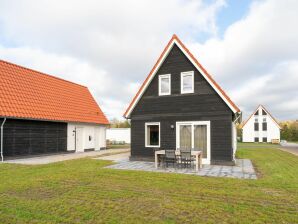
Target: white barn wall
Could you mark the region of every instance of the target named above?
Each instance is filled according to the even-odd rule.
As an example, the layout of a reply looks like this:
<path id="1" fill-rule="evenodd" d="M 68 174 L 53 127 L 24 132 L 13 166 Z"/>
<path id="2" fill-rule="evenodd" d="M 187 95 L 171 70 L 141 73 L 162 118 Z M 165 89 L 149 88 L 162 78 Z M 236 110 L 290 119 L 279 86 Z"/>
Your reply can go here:
<path id="1" fill-rule="evenodd" d="M 99 150 L 106 147 L 106 126 L 104 125 L 89 124 L 79 123 L 68 123 L 67 128 L 67 149 L 68 151 L 72 151 L 76 150 L 77 152 L 82 151 L 86 149 L 92 149 Z M 77 129 L 83 130 L 82 131 L 81 139 L 83 146 L 83 150 L 75 149 L 75 132 L 73 132 Z M 76 138 L 80 138 L 78 134 Z M 89 136 L 91 136 L 91 138 L 89 141 Z"/>
<path id="2" fill-rule="evenodd" d="M 232 139 L 233 155 L 233 160 L 235 160 L 235 156 L 237 148 L 237 130 L 236 125 L 233 121 L 232 123 Z"/>
<path id="3" fill-rule="evenodd" d="M 107 140 L 114 141 L 124 141 L 126 143 L 130 144 L 131 142 L 131 132 L 130 128 L 111 128 L 106 130 L 108 131 L 106 132 L 107 136 L 106 135 Z"/>

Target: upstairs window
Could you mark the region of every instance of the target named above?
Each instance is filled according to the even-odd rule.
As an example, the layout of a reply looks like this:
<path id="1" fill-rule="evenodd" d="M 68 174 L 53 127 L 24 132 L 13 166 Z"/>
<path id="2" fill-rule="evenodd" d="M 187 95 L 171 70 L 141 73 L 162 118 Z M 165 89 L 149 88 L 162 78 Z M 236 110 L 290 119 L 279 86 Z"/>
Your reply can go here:
<path id="1" fill-rule="evenodd" d="M 262 129 L 263 131 L 267 131 L 267 125 L 266 118 L 263 118 Z"/>
<path id="2" fill-rule="evenodd" d="M 262 108 L 262 115 L 267 115 L 267 114 Z"/>
<path id="3" fill-rule="evenodd" d="M 160 123 L 156 122 L 157 123 L 145 123 L 145 146 L 148 147 L 160 147 Z"/>
<path id="4" fill-rule="evenodd" d="M 171 76 L 170 74 L 166 74 L 164 75 L 159 75 L 159 95 L 170 95 L 171 93 Z"/>
<path id="5" fill-rule="evenodd" d="M 259 115 L 259 110 L 257 110 L 254 115 Z"/>
<path id="6" fill-rule="evenodd" d="M 262 125 L 263 131 L 267 131 L 267 123 L 265 122 L 264 121 Z"/>
<path id="7" fill-rule="evenodd" d="M 188 72 L 182 72 L 181 75 L 181 92 L 182 94 L 187 93 L 193 93 L 194 91 L 194 72 L 192 71 Z"/>
<path id="8" fill-rule="evenodd" d="M 259 123 L 254 123 L 254 129 L 255 131 L 259 131 Z"/>

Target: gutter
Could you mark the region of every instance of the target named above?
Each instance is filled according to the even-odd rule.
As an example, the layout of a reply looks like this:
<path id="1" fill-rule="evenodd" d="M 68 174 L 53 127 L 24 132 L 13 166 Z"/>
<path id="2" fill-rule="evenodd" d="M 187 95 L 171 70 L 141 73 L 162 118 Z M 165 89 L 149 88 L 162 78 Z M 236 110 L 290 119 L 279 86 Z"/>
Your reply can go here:
<path id="1" fill-rule="evenodd" d="M 6 117 L 5 117 L 1 125 L 1 161 L 3 162 L 4 161 L 3 154 L 3 127 L 6 121 Z"/>

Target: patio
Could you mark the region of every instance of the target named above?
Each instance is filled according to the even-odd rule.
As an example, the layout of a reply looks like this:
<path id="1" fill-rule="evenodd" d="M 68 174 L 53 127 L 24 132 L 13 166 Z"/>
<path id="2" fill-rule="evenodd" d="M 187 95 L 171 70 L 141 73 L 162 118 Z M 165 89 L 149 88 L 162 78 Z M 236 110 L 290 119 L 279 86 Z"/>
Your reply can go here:
<path id="1" fill-rule="evenodd" d="M 146 171 L 168 173 L 174 173 L 194 175 L 216 177 L 226 177 L 244 179 L 258 179 L 250 159 L 237 159 L 235 166 L 211 165 L 204 165 L 197 173 L 194 168 L 165 168 L 161 167 L 155 168 L 155 162 L 135 161 L 129 161 L 127 154 L 120 159 L 119 158 L 119 154 L 117 160 L 113 160 L 115 161 L 117 163 L 106 167 L 111 169 L 130 170 Z M 114 159 L 112 158 L 101 157 L 96 159 L 103 159 L 112 160 Z"/>

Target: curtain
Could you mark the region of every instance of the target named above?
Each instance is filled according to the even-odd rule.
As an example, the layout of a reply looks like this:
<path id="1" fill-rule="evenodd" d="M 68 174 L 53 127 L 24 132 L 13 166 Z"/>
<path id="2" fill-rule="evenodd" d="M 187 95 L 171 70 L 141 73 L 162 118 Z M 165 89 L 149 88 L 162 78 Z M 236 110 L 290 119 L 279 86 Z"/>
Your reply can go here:
<path id="1" fill-rule="evenodd" d="M 191 138 L 192 138 L 191 133 L 191 125 L 180 125 L 180 148 L 186 148 L 190 149 L 192 147 Z"/>
<path id="2" fill-rule="evenodd" d="M 205 125 L 195 125 L 194 128 L 194 147 L 202 151 L 203 153 L 203 158 L 207 158 L 207 126 Z"/>

